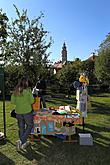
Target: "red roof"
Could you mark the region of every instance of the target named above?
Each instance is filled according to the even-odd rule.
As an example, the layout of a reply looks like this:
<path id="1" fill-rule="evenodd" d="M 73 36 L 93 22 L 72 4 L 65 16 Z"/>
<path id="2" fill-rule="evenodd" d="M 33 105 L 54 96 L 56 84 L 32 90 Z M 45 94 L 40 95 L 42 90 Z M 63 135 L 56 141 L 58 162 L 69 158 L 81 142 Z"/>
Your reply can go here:
<path id="1" fill-rule="evenodd" d="M 60 61 L 54 63 L 54 68 L 59 69 L 63 68 L 62 67 L 62 62 Z"/>

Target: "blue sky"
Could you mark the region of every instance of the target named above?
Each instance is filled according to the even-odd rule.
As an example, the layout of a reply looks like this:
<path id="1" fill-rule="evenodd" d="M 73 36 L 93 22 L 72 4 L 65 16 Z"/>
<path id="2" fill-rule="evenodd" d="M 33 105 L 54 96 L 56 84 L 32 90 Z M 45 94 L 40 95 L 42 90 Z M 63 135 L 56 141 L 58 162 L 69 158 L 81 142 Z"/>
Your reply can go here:
<path id="1" fill-rule="evenodd" d="M 68 56 L 68 60 L 74 60 L 75 58 L 79 58 L 83 60 L 87 59 L 90 55 L 93 52 L 98 49 L 99 46 L 106 36 L 110 31 L 110 0 L 5 0 L 0 0 L 0 6 L 10 19 L 11 18 L 15 18 L 16 16 L 15 10 L 13 6 L 14 3 L 21 12 L 23 8 L 28 10 L 28 15 L 30 18 L 34 18 L 39 16 L 41 10 L 44 14 L 44 17 L 42 21 L 43 24 L 45 28 L 45 30 L 49 31 L 51 33 L 49 35 L 53 37 L 54 42 L 52 46 L 49 51 L 52 52 L 49 58 L 54 62 L 60 59 L 61 57 L 61 52 L 63 43 L 65 42 L 67 46 Z"/>

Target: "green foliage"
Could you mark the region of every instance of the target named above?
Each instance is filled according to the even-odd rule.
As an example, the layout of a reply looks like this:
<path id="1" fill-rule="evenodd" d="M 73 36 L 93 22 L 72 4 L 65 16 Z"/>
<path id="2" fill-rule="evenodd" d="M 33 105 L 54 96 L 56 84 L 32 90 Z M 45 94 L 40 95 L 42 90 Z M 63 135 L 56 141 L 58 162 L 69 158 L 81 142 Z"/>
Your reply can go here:
<path id="1" fill-rule="evenodd" d="M 95 73 L 97 77 L 97 78 L 99 81 L 100 82 L 103 84 L 108 85 L 110 84 L 110 48 L 107 48 L 99 52 L 99 55 L 95 63 Z"/>
<path id="2" fill-rule="evenodd" d="M 45 30 L 44 30 L 41 20 L 44 16 L 42 12 L 40 15 L 40 16 L 34 19 L 30 20 L 28 16 L 27 15 L 27 10 L 23 10 L 21 14 L 15 5 L 14 6 L 16 10 L 17 18 L 13 19 L 10 23 L 8 27 L 8 41 L 6 47 L 7 48 L 6 53 L 6 65 L 10 64 L 15 65 L 22 65 L 24 72 L 25 75 L 27 75 L 33 79 L 33 81 L 35 81 L 38 75 L 42 73 L 45 68 L 48 61 L 49 52 L 48 54 L 47 52 L 48 48 L 51 46 L 52 42 L 52 38 L 47 38 L 48 32 Z"/>
<path id="3" fill-rule="evenodd" d="M 110 47 L 110 34 L 109 32 L 106 36 L 105 40 L 100 44 L 99 49 L 100 47 L 99 52 L 100 52 L 104 50 L 105 50 Z"/>
<path id="4" fill-rule="evenodd" d="M 59 80 L 56 75 L 52 74 L 48 77 L 48 85 L 51 91 L 51 92 L 55 93 L 59 93 L 61 85 L 60 84 Z"/>
<path id="5" fill-rule="evenodd" d="M 108 33 L 108 34 L 103 42 L 100 44 L 98 52 L 98 57 L 95 63 L 95 75 L 96 75 L 99 82 L 104 85 L 108 85 L 109 87 L 110 81 L 110 33 Z"/>
<path id="6" fill-rule="evenodd" d="M 78 80 L 80 71 L 81 62 L 77 61 L 73 62 L 72 64 L 68 64 L 64 66 L 63 67 L 59 72 L 58 71 L 57 77 L 61 86 L 64 92 L 64 88 L 68 94 L 70 92 L 70 88 L 73 82 L 77 80 Z"/>
<path id="7" fill-rule="evenodd" d="M 3 42 L 4 42 L 7 37 L 7 28 L 8 16 L 7 18 L 6 13 L 3 13 L 1 9 L 0 11 L 0 41 L 2 38 Z"/>
<path id="8" fill-rule="evenodd" d="M 5 88 L 6 94 L 10 94 L 10 91 L 13 90 L 16 85 L 18 81 L 18 78 L 19 80 L 22 76 L 24 72 L 23 67 L 22 66 L 14 65 L 10 65 L 12 64 L 8 65 L 9 66 L 5 67 Z"/>
<path id="9" fill-rule="evenodd" d="M 84 61 L 82 63 L 82 67 L 81 65 L 82 69 L 82 72 L 87 72 L 90 84 L 95 84 L 96 82 L 96 78 L 94 72 L 95 65 L 95 61 L 89 60 Z"/>
<path id="10" fill-rule="evenodd" d="M 0 12 L 0 60 L 3 60 L 5 63 L 5 79 L 6 84 L 5 85 L 7 93 L 8 91 L 7 87 L 11 89 L 14 87 L 20 77 L 24 75 L 29 77 L 31 81 L 32 85 L 35 85 L 38 75 L 42 75 L 46 76 L 48 71 L 46 66 L 47 66 L 49 54 L 50 54 L 48 50 L 50 47 L 52 43 L 52 38 L 48 36 L 49 32 L 44 29 L 42 22 L 41 24 L 41 20 L 44 16 L 42 12 L 37 18 L 35 18 L 30 20 L 27 14 L 27 10 L 22 10 L 22 12 L 21 13 L 15 5 L 14 6 L 14 7 L 16 11 L 16 16 L 18 16 L 14 19 L 11 19 L 8 24 L 8 19 L 5 13 L 3 13 L 1 9 Z"/>
<path id="11" fill-rule="evenodd" d="M 0 60 L 3 60 L 4 62 L 5 58 L 5 51 L 6 39 L 8 34 L 7 33 L 7 26 L 8 18 L 5 13 L 2 12 L 2 8 L 0 11 Z"/>

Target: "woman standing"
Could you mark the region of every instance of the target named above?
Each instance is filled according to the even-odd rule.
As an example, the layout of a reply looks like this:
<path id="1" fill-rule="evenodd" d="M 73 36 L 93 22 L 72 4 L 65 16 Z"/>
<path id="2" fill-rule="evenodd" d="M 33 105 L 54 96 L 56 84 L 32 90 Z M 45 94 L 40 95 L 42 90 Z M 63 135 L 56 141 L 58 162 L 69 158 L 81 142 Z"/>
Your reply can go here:
<path id="1" fill-rule="evenodd" d="M 11 103 L 15 105 L 16 106 L 15 110 L 16 108 L 16 117 L 18 121 L 19 133 L 19 138 L 21 139 L 16 142 L 16 147 L 18 151 L 21 147 L 23 149 L 30 143 L 27 140 L 28 136 L 31 132 L 31 131 L 33 124 L 33 119 L 32 106 L 31 108 L 33 101 L 34 103 L 34 98 L 33 98 L 31 90 L 28 86 L 28 81 L 24 76 L 18 83 L 14 90 L 12 95 L 11 98 Z"/>

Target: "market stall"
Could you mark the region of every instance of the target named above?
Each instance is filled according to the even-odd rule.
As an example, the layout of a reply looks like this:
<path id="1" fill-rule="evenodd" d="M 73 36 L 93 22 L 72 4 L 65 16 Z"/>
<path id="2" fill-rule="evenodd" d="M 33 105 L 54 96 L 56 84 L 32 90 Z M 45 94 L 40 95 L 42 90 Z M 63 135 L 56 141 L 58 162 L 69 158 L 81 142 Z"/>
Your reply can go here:
<path id="1" fill-rule="evenodd" d="M 47 109 L 42 109 L 35 111 L 34 112 L 34 125 L 31 134 L 31 139 L 33 142 L 33 135 L 55 135 L 59 134 L 65 136 L 70 136 L 76 133 L 75 129 L 77 124 L 82 124 L 82 117 L 81 112 L 76 109 L 71 108 L 73 107 L 65 106 L 60 106 L 59 108 L 55 109 L 51 109 L 45 110 Z M 70 140 L 72 139 L 70 138 L 69 138 Z"/>
<path id="2" fill-rule="evenodd" d="M 59 134 L 62 135 L 69 136 L 69 141 L 71 141 L 71 135 L 75 134 L 76 132 L 76 125 L 81 124 L 83 127 L 83 133 L 84 131 L 84 127 L 85 123 L 84 122 L 84 118 L 87 117 L 87 107 L 88 97 L 87 86 L 89 83 L 88 77 L 84 74 L 81 74 L 79 80 L 74 82 L 74 88 L 76 88 L 76 97 L 77 103 L 76 108 L 73 107 L 68 105 L 66 106 L 62 106 L 55 108 L 51 108 L 51 107 L 47 109 L 40 109 L 39 99 L 37 96 L 35 99 L 35 103 L 33 104 L 33 108 L 35 113 L 34 118 L 34 125 L 32 130 L 31 135 L 55 135 Z"/>

